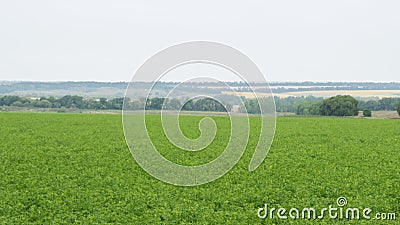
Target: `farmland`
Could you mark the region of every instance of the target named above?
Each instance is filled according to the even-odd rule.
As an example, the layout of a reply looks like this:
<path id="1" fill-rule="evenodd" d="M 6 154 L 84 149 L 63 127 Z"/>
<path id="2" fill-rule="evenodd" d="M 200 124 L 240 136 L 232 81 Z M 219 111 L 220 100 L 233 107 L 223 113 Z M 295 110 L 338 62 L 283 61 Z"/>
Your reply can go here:
<path id="1" fill-rule="evenodd" d="M 341 118 L 278 117 L 275 140 L 266 159 L 256 171 L 249 172 L 248 167 L 257 139 L 257 132 L 251 133 L 248 148 L 237 165 L 223 177 L 211 183 L 194 187 L 178 187 L 161 182 L 148 175 L 133 159 L 125 142 L 120 115 L 33 113 L 0 113 L 0 224 L 66 224 L 75 223 L 90 224 L 94 223 L 165 224 L 177 223 L 182 224 L 244 224 L 269 223 L 257 218 L 257 209 L 267 203 L 275 208 L 308 207 L 321 208 L 336 204 L 336 198 L 345 196 L 350 207 L 371 208 L 373 212 L 394 212 L 400 217 L 400 120 Z M 220 154 L 227 140 L 228 118 L 220 116 L 213 117 L 219 128 L 216 140 L 205 150 L 190 155 L 182 152 L 167 143 L 158 126 L 158 115 L 150 115 L 148 127 L 156 146 L 165 146 L 161 153 L 168 158 L 182 164 L 195 165 L 207 162 Z M 183 133 L 192 138 L 198 137 L 197 122 L 203 117 L 186 115 L 182 120 Z M 325 222 L 331 224 L 341 224 L 355 223 L 360 221 L 334 220 L 327 218 Z M 289 221 L 273 219 L 274 223 L 285 224 Z M 291 221 L 302 224 L 313 222 L 306 220 Z M 376 224 L 377 221 L 362 220 L 363 223 Z M 260 118 L 251 116 L 252 125 Z M 390 224 L 394 221 L 379 221 Z"/>

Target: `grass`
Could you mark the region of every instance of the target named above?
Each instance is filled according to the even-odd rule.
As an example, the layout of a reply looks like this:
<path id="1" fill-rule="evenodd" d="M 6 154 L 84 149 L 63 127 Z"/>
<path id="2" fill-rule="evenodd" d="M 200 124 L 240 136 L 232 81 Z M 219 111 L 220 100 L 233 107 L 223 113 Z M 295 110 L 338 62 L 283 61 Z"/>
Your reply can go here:
<path id="1" fill-rule="evenodd" d="M 86 224 L 101 223 L 156 224 L 243 224 L 296 222 L 300 224 L 309 223 L 347 224 L 360 222 L 353 220 L 326 220 L 322 221 L 262 219 L 257 218 L 257 209 L 267 204 L 274 208 L 308 207 L 321 208 L 336 204 L 336 200 L 340 195 L 347 198 L 349 207 L 371 208 L 374 212 L 395 212 L 400 218 L 400 120 L 372 120 L 352 118 L 316 118 L 284 117 L 278 118 L 276 137 L 267 158 L 255 172 L 248 172 L 248 167 L 256 141 L 253 133 L 244 156 L 234 168 L 223 177 L 211 183 L 194 187 L 178 187 L 156 180 L 140 168 L 131 155 L 124 139 L 120 115 L 0 113 L 0 224 L 62 224 L 79 223 Z M 191 164 L 204 163 L 204 159 L 213 158 L 220 150 L 217 146 L 215 152 L 199 153 L 198 157 L 182 156 L 178 150 L 162 153 L 179 162 Z M 185 133 L 192 137 L 198 135 L 198 129 L 187 129 L 197 122 L 199 118 L 187 116 L 183 121 Z M 393 225 L 393 221 L 362 221 L 367 224 L 386 223 Z M 223 127 L 227 125 L 223 116 L 214 120 Z M 161 146 L 164 142 L 162 134 L 154 141 Z M 222 132 L 218 143 L 226 138 Z M 150 119 L 156 121 L 158 116 L 153 114 Z M 153 129 L 154 137 L 160 130 Z M 259 118 L 251 117 L 253 123 Z"/>

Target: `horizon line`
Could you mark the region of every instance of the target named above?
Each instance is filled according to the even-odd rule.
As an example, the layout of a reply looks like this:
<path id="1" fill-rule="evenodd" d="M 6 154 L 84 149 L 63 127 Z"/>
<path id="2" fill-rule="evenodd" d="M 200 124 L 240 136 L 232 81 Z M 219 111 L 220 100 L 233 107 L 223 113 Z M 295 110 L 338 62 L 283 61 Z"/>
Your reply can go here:
<path id="1" fill-rule="evenodd" d="M 367 80 L 363 81 L 357 80 L 322 80 L 282 80 L 280 81 L 268 81 L 268 83 L 308 83 L 306 82 L 315 83 L 400 83 L 400 81 L 381 81 Z M 108 80 L 0 80 L 0 84 L 2 82 L 18 83 L 19 82 L 26 82 L 49 83 L 65 83 L 69 82 L 82 83 L 88 82 L 103 83 L 129 83 L 130 81 L 121 80 L 123 81 Z M 160 81 L 163 82 L 167 83 L 171 83 L 182 82 L 180 81 Z M 194 83 L 216 83 L 214 82 L 206 81 L 204 82 L 191 82 Z M 227 82 L 231 83 L 236 82 L 242 82 L 243 84 L 243 81 L 220 81 L 223 82 Z M 138 82 L 142 82 L 151 83 L 155 81 L 136 81 Z M 248 83 L 261 83 L 263 82 L 255 81 L 251 81 Z"/>

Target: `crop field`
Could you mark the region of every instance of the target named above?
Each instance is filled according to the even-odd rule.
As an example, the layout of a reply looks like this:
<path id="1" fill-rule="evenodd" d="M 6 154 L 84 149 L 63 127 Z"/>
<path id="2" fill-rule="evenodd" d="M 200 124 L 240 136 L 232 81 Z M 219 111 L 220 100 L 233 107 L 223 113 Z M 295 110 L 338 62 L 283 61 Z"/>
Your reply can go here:
<path id="1" fill-rule="evenodd" d="M 111 223 L 134 224 L 275 224 L 297 223 L 302 224 L 360 224 L 398 224 L 400 215 L 400 120 L 345 118 L 278 117 L 275 140 L 264 162 L 253 172 L 248 172 L 248 166 L 257 141 L 257 132 L 251 132 L 247 149 L 238 164 L 222 178 L 207 184 L 193 187 L 180 187 L 164 183 L 147 174 L 134 160 L 125 142 L 120 115 L 35 113 L 0 113 L 0 224 L 104 224 Z M 347 207 L 372 208 L 372 214 L 390 212 L 397 214 L 396 221 L 353 220 L 324 218 L 323 220 L 299 219 L 258 218 L 256 211 L 267 203 L 270 207 L 298 208 L 313 207 L 317 209 L 336 205 L 337 198 L 343 196 L 348 200 Z M 218 128 L 216 139 L 208 148 L 198 152 L 182 152 L 169 143 L 159 127 L 159 115 L 151 115 L 147 125 L 154 144 L 163 149 L 159 152 L 169 159 L 181 164 L 196 165 L 208 162 L 221 153 L 229 137 L 229 117 L 213 116 Z M 183 131 L 188 137 L 195 138 L 199 135 L 198 124 L 202 116 L 183 116 L 181 123 Z M 260 118 L 250 117 L 252 124 Z"/>

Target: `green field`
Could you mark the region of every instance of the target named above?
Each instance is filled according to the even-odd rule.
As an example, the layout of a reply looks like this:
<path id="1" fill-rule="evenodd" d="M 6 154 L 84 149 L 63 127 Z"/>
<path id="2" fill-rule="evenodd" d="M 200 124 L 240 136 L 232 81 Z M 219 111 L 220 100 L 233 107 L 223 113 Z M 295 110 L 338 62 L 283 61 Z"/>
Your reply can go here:
<path id="1" fill-rule="evenodd" d="M 349 207 L 371 208 L 373 213 L 397 212 L 397 221 L 376 221 L 360 220 L 364 223 L 371 224 L 384 223 L 397 225 L 400 220 L 400 121 L 379 119 L 278 117 L 276 135 L 273 145 L 266 159 L 256 171 L 249 172 L 248 167 L 256 142 L 257 133 L 252 133 L 248 147 L 239 163 L 223 177 L 211 183 L 194 187 L 182 187 L 170 185 L 157 180 L 146 173 L 134 160 L 125 142 L 120 115 L 28 113 L 0 113 L 0 224 L 67 224 L 74 223 L 91 224 L 95 223 L 156 224 L 205 224 L 310 223 L 347 224 L 361 221 L 339 219 L 333 220 L 328 218 L 322 221 L 301 220 L 258 219 L 256 210 L 266 203 L 272 207 L 298 208 L 313 207 L 317 209 L 336 205 L 336 199 L 341 196 L 347 197 Z M 191 165 L 204 163 L 214 158 L 224 149 L 228 124 L 225 117 L 213 117 L 221 130 L 209 149 L 191 154 L 181 152 L 168 144 L 157 125 L 158 115 L 148 117 L 154 125 L 148 125 L 156 145 L 164 147 L 162 153 L 166 157 L 179 163 Z M 182 119 L 183 131 L 190 137 L 195 138 L 199 133 L 197 126 L 200 117 L 188 116 Z M 251 117 L 253 124 L 260 118 Z"/>

